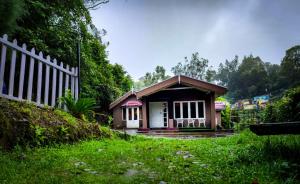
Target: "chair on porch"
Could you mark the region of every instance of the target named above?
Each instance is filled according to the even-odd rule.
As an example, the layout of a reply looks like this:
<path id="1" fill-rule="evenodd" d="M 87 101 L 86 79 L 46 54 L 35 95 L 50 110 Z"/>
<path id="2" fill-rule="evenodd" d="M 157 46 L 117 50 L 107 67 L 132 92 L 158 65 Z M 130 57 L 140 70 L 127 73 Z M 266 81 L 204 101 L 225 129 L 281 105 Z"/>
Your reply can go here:
<path id="1" fill-rule="evenodd" d="M 194 123 L 195 121 L 195 119 L 189 118 L 188 121 L 188 127 L 195 127 Z"/>
<path id="2" fill-rule="evenodd" d="M 180 123 L 182 128 L 183 127 L 184 119 L 179 118 L 175 120 L 177 121 L 177 126 L 178 128 Z"/>
<path id="3" fill-rule="evenodd" d="M 205 122 L 205 119 L 201 118 L 202 119 L 198 119 L 199 125 L 200 128 L 202 123 L 203 127 L 207 128 L 206 127 Z"/>

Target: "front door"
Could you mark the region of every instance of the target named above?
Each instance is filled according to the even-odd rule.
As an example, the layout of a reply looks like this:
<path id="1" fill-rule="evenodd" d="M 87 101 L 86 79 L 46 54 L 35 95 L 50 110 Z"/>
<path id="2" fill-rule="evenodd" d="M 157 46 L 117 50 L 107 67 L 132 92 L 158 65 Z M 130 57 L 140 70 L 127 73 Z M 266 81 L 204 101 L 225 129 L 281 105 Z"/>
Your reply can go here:
<path id="1" fill-rule="evenodd" d="M 127 128 L 139 128 L 139 107 L 127 107 L 126 110 L 127 118 L 126 120 L 127 124 Z"/>
<path id="2" fill-rule="evenodd" d="M 150 128 L 163 128 L 168 126 L 168 111 L 167 102 L 149 102 L 149 116 Z"/>

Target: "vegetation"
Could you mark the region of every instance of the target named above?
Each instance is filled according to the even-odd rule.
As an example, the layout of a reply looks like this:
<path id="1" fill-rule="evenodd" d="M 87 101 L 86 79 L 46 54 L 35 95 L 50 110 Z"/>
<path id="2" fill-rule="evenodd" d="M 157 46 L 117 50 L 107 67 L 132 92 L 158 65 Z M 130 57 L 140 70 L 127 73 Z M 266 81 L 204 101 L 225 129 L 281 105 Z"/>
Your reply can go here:
<path id="1" fill-rule="evenodd" d="M 46 55 L 50 55 L 52 59 L 56 58 L 61 61 L 72 66 L 77 66 L 77 44 L 80 43 L 81 47 L 81 79 L 80 83 L 81 93 L 81 97 L 86 98 L 93 98 L 98 106 L 100 111 L 107 112 L 109 104 L 117 97 L 130 90 L 132 83 L 131 77 L 127 73 L 121 65 L 115 64 L 110 64 L 107 58 L 106 48 L 108 44 L 102 42 L 101 36 L 105 35 L 106 30 L 98 30 L 92 23 L 88 8 L 95 9 L 98 5 L 108 2 L 103 0 L 79 0 L 67 1 L 53 0 L 49 1 L 39 0 L 5 0 L 0 2 L 0 35 L 5 33 L 10 35 L 10 38 L 16 38 L 19 44 L 26 43 L 28 48 L 35 47 L 36 51 L 41 51 Z"/>
<path id="2" fill-rule="evenodd" d="M 265 110 L 264 111 L 263 121 L 267 123 L 274 122 L 281 122 L 296 121 L 300 121 L 300 86 L 298 86 L 298 87 L 287 90 L 284 94 L 282 98 L 272 103 L 268 104 Z"/>
<path id="3" fill-rule="evenodd" d="M 230 128 L 232 127 L 231 118 L 231 114 L 230 103 L 223 97 L 219 97 L 215 100 L 218 101 L 225 102 L 226 105 L 224 110 L 221 111 L 221 123 L 222 127 L 227 128 L 225 129 Z"/>
<path id="4" fill-rule="evenodd" d="M 189 61 L 187 57 L 185 57 L 185 62 L 183 63 L 179 62 L 176 66 L 171 69 L 174 74 L 177 75 L 184 75 L 197 79 L 201 80 L 205 80 L 209 82 L 211 82 L 214 80 L 215 72 L 215 71 L 211 69 L 213 67 L 208 68 L 208 60 L 200 57 L 198 52 L 195 53 L 193 53 L 190 60 Z"/>
<path id="5" fill-rule="evenodd" d="M 78 118 L 85 119 L 85 116 L 89 116 L 90 113 L 92 113 L 92 108 L 93 108 L 95 104 L 95 100 L 91 98 L 80 98 L 76 101 L 70 91 L 68 91 L 70 90 L 66 91 L 65 96 L 60 98 L 61 104 L 62 106 L 66 106 L 67 109 L 69 113 Z"/>
<path id="6" fill-rule="evenodd" d="M 250 183 L 254 182 L 263 183 L 299 183 L 300 164 L 299 159 L 300 141 L 299 136 L 279 136 L 259 137 L 247 131 L 233 136 L 222 138 L 205 138 L 196 140 L 158 139 L 138 137 L 129 141 L 114 139 L 99 141 L 91 141 L 83 142 L 73 145 L 63 145 L 50 148 L 39 148 L 25 151 L 15 150 L 11 153 L 6 153 L 2 152 L 0 155 L 0 165 L 5 166 L 0 169 L 0 179 L 1 183 L 146 183 L 158 183 L 162 182 L 173 183 Z"/>
<path id="7" fill-rule="evenodd" d="M 115 134 L 110 129 L 100 126 L 99 124 L 86 122 L 82 120 L 78 119 L 67 113 L 58 109 L 44 108 L 40 108 L 32 104 L 8 101 L 0 98 L 0 146 L 6 149 L 11 149 L 16 146 L 23 147 L 30 147 L 50 145 L 62 143 L 70 143 L 85 139 L 96 138 L 111 137 Z"/>
<path id="8" fill-rule="evenodd" d="M 137 90 L 139 90 L 145 87 L 147 87 L 151 85 L 167 79 L 171 77 L 167 75 L 166 76 L 166 71 L 164 67 L 162 66 L 156 66 L 155 71 L 151 73 L 149 72 L 146 73 L 145 76 L 141 77 L 136 83 L 135 81 L 134 88 Z"/>

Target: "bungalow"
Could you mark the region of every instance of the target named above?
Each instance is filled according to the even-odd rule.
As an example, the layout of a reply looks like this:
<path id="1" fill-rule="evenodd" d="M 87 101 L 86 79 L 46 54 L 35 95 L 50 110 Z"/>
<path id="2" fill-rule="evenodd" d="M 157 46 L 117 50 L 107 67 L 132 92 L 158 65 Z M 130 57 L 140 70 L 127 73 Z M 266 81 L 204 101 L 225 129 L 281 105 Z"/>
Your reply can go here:
<path id="1" fill-rule="evenodd" d="M 200 127 L 215 129 L 216 125 L 216 121 L 215 98 L 226 93 L 227 89 L 224 87 L 203 81 L 194 79 L 186 76 L 178 75 L 156 84 L 136 92 L 134 91 L 130 91 L 110 104 L 110 108 L 113 113 L 113 128 L 133 128 L 142 130 L 167 128 Z"/>

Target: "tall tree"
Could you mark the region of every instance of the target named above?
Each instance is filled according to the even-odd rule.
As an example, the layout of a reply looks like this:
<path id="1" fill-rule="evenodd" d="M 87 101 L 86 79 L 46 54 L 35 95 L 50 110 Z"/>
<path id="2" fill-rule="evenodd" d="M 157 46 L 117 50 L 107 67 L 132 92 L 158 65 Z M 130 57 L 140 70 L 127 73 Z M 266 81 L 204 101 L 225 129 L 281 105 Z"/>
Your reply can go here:
<path id="1" fill-rule="evenodd" d="M 53 0 L 49 1 L 39 0 L 22 0 L 23 3 L 22 8 L 23 13 L 18 16 L 13 16 L 16 21 L 16 26 L 14 30 L 8 30 L 12 37 L 17 38 L 19 43 L 26 43 L 28 48 L 35 47 L 37 51 L 43 51 L 44 55 L 50 55 L 52 59 L 54 58 L 72 66 L 77 66 L 76 44 L 81 42 L 81 97 L 88 97 L 96 99 L 98 105 L 104 111 L 108 110 L 108 106 L 111 101 L 122 94 L 127 91 L 132 82 L 130 76 L 118 65 L 112 65 L 107 58 L 106 46 L 101 39 L 102 34 L 92 23 L 88 8 L 87 3 L 92 6 L 107 2 L 104 0 L 75 0 L 69 1 Z M 7 6 L 5 0 L 0 1 L 0 9 Z M 6 26 L 6 21 L 0 21 L 0 29 Z M 11 0 L 11 2 L 21 2 L 21 0 Z"/>
<path id="2" fill-rule="evenodd" d="M 294 87 L 300 84 L 300 45 L 298 45 L 291 48 L 286 51 L 286 54 L 282 61 L 281 66 L 281 72 L 280 70 L 281 78 L 281 85 L 283 88 Z"/>
<path id="3" fill-rule="evenodd" d="M 153 84 L 160 82 L 160 81 L 168 79 L 171 76 L 166 75 L 166 71 L 164 67 L 162 66 L 156 66 L 155 71 L 151 73 L 149 72 L 146 73 L 145 76 L 141 77 L 136 83 L 135 81 L 135 86 L 134 84 L 136 90 L 143 89 L 141 88 L 147 87 Z"/>
<path id="4" fill-rule="evenodd" d="M 175 74 L 173 75 L 183 75 L 191 77 L 196 79 L 203 80 L 209 80 L 210 83 L 214 78 L 216 73 L 211 66 L 208 70 L 208 60 L 200 57 L 198 52 L 194 53 L 193 53 L 189 61 L 187 57 L 185 57 L 185 62 L 183 63 L 180 62 L 170 70 Z"/>

